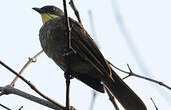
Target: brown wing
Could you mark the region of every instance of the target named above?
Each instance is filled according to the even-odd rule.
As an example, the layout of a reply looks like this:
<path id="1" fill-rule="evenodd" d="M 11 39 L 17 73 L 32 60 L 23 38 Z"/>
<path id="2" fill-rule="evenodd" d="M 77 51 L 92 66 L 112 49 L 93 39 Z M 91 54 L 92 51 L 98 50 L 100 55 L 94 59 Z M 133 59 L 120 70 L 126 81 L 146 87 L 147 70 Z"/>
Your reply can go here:
<path id="1" fill-rule="evenodd" d="M 109 65 L 106 61 L 104 57 L 93 40 L 85 30 L 79 23 L 74 20 L 70 18 L 71 32 L 71 38 L 73 43 L 71 43 L 71 44 L 75 50 L 79 53 L 78 54 L 82 55 L 87 60 L 91 62 L 88 62 L 93 64 L 91 65 L 94 65 L 98 70 L 99 68 L 101 72 L 106 75 L 110 75 L 111 73 Z M 73 37 L 75 38 L 72 38 Z"/>
<path id="2" fill-rule="evenodd" d="M 74 36 L 74 38 L 72 38 L 72 45 L 73 47 L 84 60 L 88 61 L 99 73 L 99 75 L 101 75 L 106 78 L 108 79 L 106 80 L 104 80 L 111 92 L 115 95 L 121 104 L 128 110 L 146 110 L 146 108 L 144 104 L 138 96 L 128 87 L 116 73 L 112 70 L 112 78 L 109 76 L 110 74 L 111 69 L 108 64 L 104 58 L 102 54 L 94 42 L 93 39 L 91 39 L 87 32 L 75 21 L 71 19 L 70 18 L 71 26 L 71 37 Z"/>

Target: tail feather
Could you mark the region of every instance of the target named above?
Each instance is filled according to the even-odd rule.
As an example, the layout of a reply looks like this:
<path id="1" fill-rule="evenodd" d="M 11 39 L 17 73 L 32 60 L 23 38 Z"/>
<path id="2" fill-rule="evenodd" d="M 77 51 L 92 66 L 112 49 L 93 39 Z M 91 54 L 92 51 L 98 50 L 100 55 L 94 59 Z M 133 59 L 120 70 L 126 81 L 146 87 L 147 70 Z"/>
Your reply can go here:
<path id="1" fill-rule="evenodd" d="M 123 107 L 127 110 L 147 110 L 145 105 L 141 99 L 133 92 L 134 91 L 130 89 L 127 84 L 123 82 L 121 78 L 112 70 L 112 75 L 113 79 L 112 80 L 109 76 L 104 82 L 104 83 L 110 91 L 112 94 L 113 95 L 114 95 Z"/>

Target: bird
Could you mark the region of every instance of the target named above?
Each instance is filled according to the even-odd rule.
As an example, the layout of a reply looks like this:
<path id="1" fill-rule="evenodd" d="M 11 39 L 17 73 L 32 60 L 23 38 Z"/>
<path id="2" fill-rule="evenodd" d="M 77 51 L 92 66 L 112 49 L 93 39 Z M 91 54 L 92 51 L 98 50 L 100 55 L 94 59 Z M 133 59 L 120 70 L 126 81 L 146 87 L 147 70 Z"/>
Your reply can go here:
<path id="1" fill-rule="evenodd" d="M 104 93 L 104 87 L 108 89 L 110 93 L 114 96 L 125 109 L 126 110 L 147 110 L 146 106 L 136 93 L 120 78 L 112 68 L 109 63 L 104 57 L 97 45 L 84 28 L 80 23 L 73 19 L 69 17 L 69 21 L 71 30 L 71 43 L 72 51 L 70 55 L 69 53 L 70 67 L 70 71 L 71 76 L 79 80 L 95 90 L 99 92 Z M 66 56 L 67 52 L 66 51 L 68 43 L 67 28 L 64 13 L 61 9 L 55 6 L 51 5 L 47 5 L 40 8 L 35 7 L 33 8 L 32 9 L 38 12 L 41 16 L 43 24 L 39 32 L 39 38 L 41 46 L 48 57 L 52 59 L 64 72 L 67 72 L 68 65 L 67 60 L 68 60 Z"/>

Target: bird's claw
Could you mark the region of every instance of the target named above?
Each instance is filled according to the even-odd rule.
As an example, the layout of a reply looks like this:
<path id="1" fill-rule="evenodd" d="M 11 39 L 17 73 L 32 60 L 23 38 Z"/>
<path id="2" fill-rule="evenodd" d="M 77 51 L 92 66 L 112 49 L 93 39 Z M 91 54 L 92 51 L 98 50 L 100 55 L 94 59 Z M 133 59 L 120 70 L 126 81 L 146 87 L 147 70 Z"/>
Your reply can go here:
<path id="1" fill-rule="evenodd" d="M 73 79 L 74 77 L 70 74 L 67 72 L 65 72 L 64 75 L 66 79 Z"/>

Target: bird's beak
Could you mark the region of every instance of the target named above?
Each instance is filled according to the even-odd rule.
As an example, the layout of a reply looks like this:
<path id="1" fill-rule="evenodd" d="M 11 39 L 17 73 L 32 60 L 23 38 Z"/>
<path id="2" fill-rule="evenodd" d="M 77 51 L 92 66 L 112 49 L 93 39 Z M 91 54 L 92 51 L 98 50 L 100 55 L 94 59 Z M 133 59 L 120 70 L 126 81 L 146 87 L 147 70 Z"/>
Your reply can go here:
<path id="1" fill-rule="evenodd" d="M 38 8 L 34 7 L 36 8 L 31 8 L 41 14 L 41 13 L 45 13 L 43 12 L 45 11 L 40 8 Z"/>

